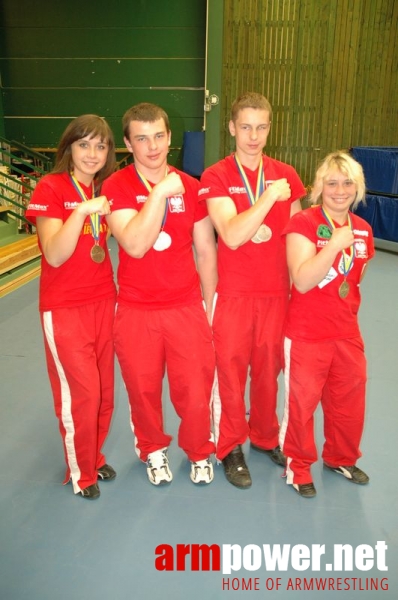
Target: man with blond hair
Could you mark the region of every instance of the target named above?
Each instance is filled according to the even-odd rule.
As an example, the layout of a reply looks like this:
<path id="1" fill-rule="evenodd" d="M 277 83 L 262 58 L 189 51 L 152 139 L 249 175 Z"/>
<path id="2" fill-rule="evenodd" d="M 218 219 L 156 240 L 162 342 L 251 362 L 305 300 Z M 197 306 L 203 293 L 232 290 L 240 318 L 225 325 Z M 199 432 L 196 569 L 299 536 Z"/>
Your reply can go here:
<path id="1" fill-rule="evenodd" d="M 277 379 L 281 370 L 282 342 L 282 330 L 289 294 L 289 283 L 284 244 L 281 233 L 291 216 L 301 209 L 300 200 L 305 194 L 305 188 L 293 167 L 269 157 L 263 153 L 270 130 L 272 114 L 271 104 L 262 94 L 248 92 L 237 99 L 232 106 L 229 130 L 236 143 L 236 152 L 205 170 L 201 179 L 200 197 L 206 201 L 210 217 L 218 233 L 218 266 L 219 278 L 213 322 L 213 329 L 219 390 L 214 399 L 214 415 L 217 458 L 222 461 L 226 477 L 230 483 L 240 488 L 250 488 L 251 478 L 241 447 L 249 436 L 252 449 L 265 453 L 278 465 L 285 466 L 285 459 L 278 444 L 279 423 L 276 411 L 277 401 Z M 250 418 L 246 419 L 245 389 L 248 371 L 250 371 Z"/>

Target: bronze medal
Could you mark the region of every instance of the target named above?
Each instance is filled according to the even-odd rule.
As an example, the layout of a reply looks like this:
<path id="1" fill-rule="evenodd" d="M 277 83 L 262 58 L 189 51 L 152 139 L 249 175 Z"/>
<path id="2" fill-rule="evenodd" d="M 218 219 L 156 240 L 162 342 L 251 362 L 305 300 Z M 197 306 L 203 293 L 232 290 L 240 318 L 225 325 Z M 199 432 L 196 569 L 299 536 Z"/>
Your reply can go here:
<path id="1" fill-rule="evenodd" d="M 169 248 L 171 245 L 172 240 L 170 235 L 164 231 L 162 229 L 159 234 L 157 239 L 154 244 L 153 247 L 156 251 L 163 251 Z"/>
<path id="2" fill-rule="evenodd" d="M 90 255 L 92 260 L 96 263 L 102 263 L 105 259 L 105 251 L 102 247 L 97 244 L 96 244 L 91 248 Z"/>
<path id="3" fill-rule="evenodd" d="M 348 295 L 350 291 L 350 286 L 348 282 L 347 281 L 343 281 L 339 287 L 339 294 L 340 298 L 345 299 Z"/>

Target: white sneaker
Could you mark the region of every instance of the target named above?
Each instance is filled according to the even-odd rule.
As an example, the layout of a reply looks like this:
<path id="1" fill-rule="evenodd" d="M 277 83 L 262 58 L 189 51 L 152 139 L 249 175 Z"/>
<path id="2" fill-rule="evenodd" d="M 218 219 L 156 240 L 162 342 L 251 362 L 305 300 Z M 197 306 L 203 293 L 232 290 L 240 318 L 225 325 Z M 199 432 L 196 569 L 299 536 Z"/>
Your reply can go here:
<path id="1" fill-rule="evenodd" d="M 154 485 L 158 485 L 168 483 L 172 481 L 173 477 L 172 473 L 169 468 L 167 453 L 167 449 L 163 449 L 150 453 L 148 456 L 146 464 L 147 464 L 147 473 L 149 481 Z"/>
<path id="2" fill-rule="evenodd" d="M 209 484 L 213 480 L 214 476 L 213 466 L 209 458 L 203 460 L 195 462 L 191 461 L 191 467 L 190 478 L 194 484 Z"/>

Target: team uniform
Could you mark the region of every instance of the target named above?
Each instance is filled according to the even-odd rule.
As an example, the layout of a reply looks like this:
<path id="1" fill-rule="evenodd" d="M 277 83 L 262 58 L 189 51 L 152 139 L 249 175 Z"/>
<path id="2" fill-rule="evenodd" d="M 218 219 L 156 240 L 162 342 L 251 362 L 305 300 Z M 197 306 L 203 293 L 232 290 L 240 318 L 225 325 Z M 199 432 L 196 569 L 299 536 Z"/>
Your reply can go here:
<path id="1" fill-rule="evenodd" d="M 280 235 L 290 217 L 291 204 L 305 195 L 305 189 L 295 170 L 289 165 L 263 155 L 262 160 L 266 187 L 281 178 L 286 178 L 291 188 L 291 198 L 286 201 L 276 202 L 263 221 L 272 231 L 272 238 L 263 243 L 247 242 L 235 250 L 228 248 L 219 236 L 218 243 L 218 266 L 219 278 L 213 324 L 220 402 L 216 394 L 214 400 L 214 418 L 217 449 L 217 459 L 222 460 L 234 448 L 245 441 L 249 435 L 252 443 L 265 449 L 274 448 L 278 443 L 279 424 L 276 412 L 277 390 L 277 378 L 281 369 L 281 358 L 282 326 L 286 311 L 289 291 L 289 279 L 286 262 L 284 241 Z M 231 197 L 239 214 L 250 207 L 250 201 L 240 175 L 233 154 L 205 170 L 201 179 L 200 197 L 204 200 L 220 197 Z M 248 368 L 251 376 L 250 397 L 250 417 L 248 423 L 246 418 L 245 393 Z M 256 189 L 258 170 L 252 171 L 243 167 L 252 189 Z"/>
<path id="2" fill-rule="evenodd" d="M 325 442 L 322 455 L 324 462 L 333 467 L 341 465 L 354 465 L 361 454 L 359 447 L 364 423 L 366 372 L 366 363 L 363 340 L 360 333 L 357 316 L 360 303 L 360 278 L 367 263 L 374 255 L 374 245 L 371 227 L 357 215 L 350 213 L 354 237 L 354 259 L 352 267 L 345 277 L 342 251 L 338 255 L 324 280 L 304 294 L 299 293 L 293 284 L 284 331 L 285 379 L 285 407 L 280 436 L 280 444 L 287 459 L 287 484 L 304 484 L 312 482 L 310 467 L 318 458 L 315 444 L 313 416 L 320 399 L 323 407 Z M 319 205 L 294 215 L 283 233 L 299 233 L 314 243 L 318 253 L 327 244 L 331 236 L 331 231 Z M 344 298 L 338 294 L 345 279 L 349 285 L 349 294 Z"/>
<path id="3" fill-rule="evenodd" d="M 49 265 L 43 254 L 41 264 L 39 307 L 44 336 L 47 365 L 67 466 L 64 484 L 71 479 L 75 494 L 97 482 L 97 472 L 106 462 L 101 449 L 109 431 L 114 405 L 114 356 L 112 332 L 116 292 L 111 263 L 106 243 L 108 229 L 105 221 L 101 220 L 99 244 L 105 251 L 105 261 L 95 264 L 89 254 L 94 243 L 90 220 L 87 216 L 74 253 L 64 264 L 56 268 Z M 34 223 L 37 217 L 47 217 L 66 221 L 76 207 L 82 200 L 72 183 L 68 173 L 45 175 L 36 186 L 26 213 L 28 219 Z M 87 198 L 91 199 L 92 189 L 80 184 Z"/>
<path id="4" fill-rule="evenodd" d="M 179 446 L 185 451 L 191 461 L 203 460 L 214 452 L 210 420 L 210 402 L 215 366 L 211 332 L 203 306 L 199 278 L 195 265 L 192 245 L 194 224 L 207 216 L 207 211 L 198 201 L 198 182 L 193 178 L 169 166 L 167 171 L 179 173 L 186 193 L 168 198 L 164 229 L 171 238 L 171 245 L 162 251 L 152 248 L 141 258 L 132 258 L 119 246 L 118 284 L 119 288 L 114 330 L 115 346 L 123 377 L 128 393 L 131 412 L 131 424 L 134 435 L 137 455 L 145 462 L 149 454 L 168 447 L 173 437 L 164 432 L 162 413 L 162 382 L 167 364 L 167 371 L 171 400 L 181 420 L 178 437 Z M 127 209 L 141 210 L 149 194 L 133 165 L 129 165 L 111 176 L 104 184 L 103 191 L 112 201 L 112 211 Z"/>

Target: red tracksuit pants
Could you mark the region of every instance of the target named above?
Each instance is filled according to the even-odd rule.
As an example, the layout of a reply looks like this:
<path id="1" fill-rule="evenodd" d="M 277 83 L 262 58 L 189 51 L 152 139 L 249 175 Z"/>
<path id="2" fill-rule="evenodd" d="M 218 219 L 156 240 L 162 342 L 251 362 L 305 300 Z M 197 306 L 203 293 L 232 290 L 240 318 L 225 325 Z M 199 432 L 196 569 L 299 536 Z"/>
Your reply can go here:
<path id="1" fill-rule="evenodd" d="M 213 331 L 216 356 L 219 398 L 215 394 L 213 407 L 217 458 L 221 460 L 239 444 L 243 444 L 249 435 L 254 444 L 265 449 L 271 449 L 278 445 L 279 424 L 276 410 L 278 386 L 277 379 L 282 367 L 282 329 L 287 307 L 287 297 L 270 297 L 264 298 L 219 296 L 216 303 L 213 321 Z M 245 391 L 249 368 L 250 370 L 250 415 L 248 423 L 246 417 Z"/>
<path id="2" fill-rule="evenodd" d="M 362 337 L 351 339 L 316 342 L 293 341 L 286 338 L 284 343 L 285 365 L 285 406 L 280 435 L 280 444 L 287 459 L 287 484 L 303 484 L 312 482 L 310 467 L 318 459 L 314 436 L 314 413 L 321 400 L 324 416 L 324 443 L 322 457 L 329 466 L 353 466 L 361 455 L 359 447 L 364 425 L 366 375 L 366 362 Z"/>
<path id="3" fill-rule="evenodd" d="M 145 462 L 150 453 L 168 447 L 173 438 L 164 431 L 162 401 L 162 384 L 166 368 L 171 402 L 181 420 L 178 435 L 178 443 L 191 461 L 203 460 L 214 452 L 213 437 L 211 433 L 211 417 L 210 402 L 215 369 L 215 360 L 211 332 L 202 304 L 198 303 L 184 307 L 149 310 L 119 304 L 116 313 L 114 331 L 115 347 L 129 399 L 131 416 L 131 425 L 135 438 L 135 449 L 140 459 Z"/>
<path id="4" fill-rule="evenodd" d="M 40 313 L 44 336 L 47 365 L 60 432 L 62 437 L 67 468 L 64 484 L 71 479 L 75 493 L 97 482 L 97 471 L 106 461 L 101 451 L 109 430 L 114 406 L 114 351 L 112 333 L 115 305 L 114 299 L 108 299 L 95 303 L 73 308 L 57 309 Z"/>

